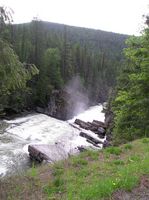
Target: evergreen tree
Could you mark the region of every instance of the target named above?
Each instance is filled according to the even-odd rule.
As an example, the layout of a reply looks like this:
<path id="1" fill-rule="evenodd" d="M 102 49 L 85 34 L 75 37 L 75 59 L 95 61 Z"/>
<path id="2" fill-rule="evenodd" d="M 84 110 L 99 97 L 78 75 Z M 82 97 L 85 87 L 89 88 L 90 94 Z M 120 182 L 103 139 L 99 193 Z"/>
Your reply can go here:
<path id="1" fill-rule="evenodd" d="M 2 35 L 0 35 L 1 36 L 0 41 L 0 86 L 0 114 L 4 114 L 4 110 L 6 110 L 6 108 L 10 108 L 9 101 L 11 97 L 12 93 L 13 93 L 17 90 L 26 90 L 26 85 L 27 81 L 31 79 L 32 76 L 38 73 L 38 71 L 35 65 L 23 64 L 20 62 L 18 57 L 8 43 L 2 39 Z M 4 8 L 0 7 L 0 23 L 2 27 L 4 27 L 6 22 L 10 21 L 9 16 L 7 12 Z M 16 103 L 17 101 L 17 95 L 16 97 Z"/>
<path id="2" fill-rule="evenodd" d="M 8 100 L 7 101 L 3 100 L 2 103 L 7 102 L 7 107 L 16 107 L 16 109 L 23 108 L 25 104 L 34 108 L 39 105 L 45 107 L 46 107 L 52 94 L 52 90 L 57 89 L 61 89 L 63 82 L 66 83 L 75 75 L 79 75 L 83 81 L 86 91 L 89 95 L 91 101 L 97 102 L 105 101 L 107 97 L 109 89 L 114 86 L 118 70 L 117 67 L 121 60 L 122 58 L 121 51 L 124 46 L 124 40 L 129 36 L 100 31 L 57 24 L 48 22 L 44 22 L 36 18 L 31 23 L 19 24 L 12 24 L 10 30 L 8 25 L 11 21 L 11 14 L 8 9 L 2 8 L 0 11 L 0 21 L 2 29 L 0 36 L 3 43 L 6 43 L 9 53 L 11 48 L 12 49 L 11 53 L 14 55 L 15 61 L 23 71 L 19 73 L 21 82 L 22 84 L 21 73 L 23 73 L 25 81 L 24 82 L 24 87 L 19 87 L 15 85 L 15 81 L 11 81 L 15 86 L 13 90 L 9 89 L 9 95 L 6 95 Z M 39 75 L 37 75 L 28 81 L 27 75 L 30 71 L 30 66 L 22 63 L 31 63 L 35 64 L 39 71 Z M 13 60 L 11 63 L 11 69 L 15 69 L 13 74 L 17 73 L 18 68 L 13 66 Z M 1 67 L 2 71 L 6 69 Z"/>
<path id="3" fill-rule="evenodd" d="M 68 81 L 73 77 L 74 73 L 74 69 L 72 55 L 72 49 L 70 43 L 68 39 L 68 30 L 67 26 L 64 26 L 64 37 L 63 42 L 64 40 L 63 44 L 62 59 L 63 59 L 62 70 L 62 75 L 65 80 Z"/>
<path id="4" fill-rule="evenodd" d="M 47 75 L 49 78 L 49 82 L 57 89 L 61 88 L 63 84 L 63 82 L 60 72 L 60 53 L 58 49 L 56 48 L 51 48 L 47 49 L 44 55 L 44 66 L 47 70 Z"/>
<path id="5" fill-rule="evenodd" d="M 143 32 L 142 36 L 138 37 L 131 37 L 127 42 L 128 47 L 125 51 L 125 55 L 127 59 L 126 67 L 120 77 L 117 89 L 117 93 L 116 97 L 113 102 L 114 120 L 115 124 L 113 132 L 114 132 L 114 138 L 115 142 L 124 142 L 128 140 L 132 140 L 136 138 L 142 137 L 149 136 L 149 109 L 148 111 L 149 103 L 149 25 Z"/>

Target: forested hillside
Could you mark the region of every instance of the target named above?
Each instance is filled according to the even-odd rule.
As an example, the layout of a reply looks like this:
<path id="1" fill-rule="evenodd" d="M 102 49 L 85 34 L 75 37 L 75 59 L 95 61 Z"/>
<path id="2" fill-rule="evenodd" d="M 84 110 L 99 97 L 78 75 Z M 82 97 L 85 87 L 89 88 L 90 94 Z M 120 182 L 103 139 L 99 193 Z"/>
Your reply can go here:
<path id="1" fill-rule="evenodd" d="M 9 43 L 14 52 L 18 55 L 19 60 L 28 68 L 28 63 L 34 64 L 39 71 L 38 75 L 34 76 L 31 80 L 27 82 L 27 89 L 22 91 L 19 90 L 11 91 L 6 95 L 8 100 L 6 105 L 1 101 L 3 112 L 10 109 L 17 112 L 25 108 L 34 108 L 38 106 L 46 108 L 55 91 L 61 91 L 74 76 L 80 77 L 81 86 L 80 90 L 88 96 L 90 102 L 102 102 L 106 100 L 109 92 L 116 82 L 116 77 L 122 67 L 123 59 L 122 50 L 125 46 L 125 41 L 128 36 L 103 31 L 84 28 L 81 28 L 41 21 L 35 18 L 33 21 L 29 23 L 7 26 L 1 35 L 1 38 Z M 61 95 L 55 97 L 59 99 Z M 62 101 L 60 100 L 54 104 L 56 104 Z"/>
<path id="2" fill-rule="evenodd" d="M 111 103 L 111 107 L 114 115 L 113 126 L 113 138 L 115 144 L 123 143 L 138 138 L 145 137 L 149 137 L 149 108 L 148 110 L 149 104 L 149 15 L 146 18 L 146 25 L 140 37 L 130 37 L 127 41 L 128 48 L 125 49 L 125 55 L 126 59 L 125 66 L 122 71 L 119 77 L 118 83 L 116 87 L 115 94 Z"/>

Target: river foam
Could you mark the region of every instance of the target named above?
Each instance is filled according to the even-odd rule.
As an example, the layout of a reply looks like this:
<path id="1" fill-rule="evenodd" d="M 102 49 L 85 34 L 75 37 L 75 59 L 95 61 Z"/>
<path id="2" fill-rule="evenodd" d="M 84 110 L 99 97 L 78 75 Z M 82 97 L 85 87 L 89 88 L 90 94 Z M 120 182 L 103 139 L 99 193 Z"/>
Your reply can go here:
<path id="1" fill-rule="evenodd" d="M 48 116 L 43 114 L 36 114 L 38 113 L 28 115 L 24 117 L 17 118 L 13 120 L 7 120 L 3 121 L 9 126 L 5 130 L 3 134 L 0 134 L 0 157 L 1 161 L 0 166 L 0 176 L 3 176 L 11 174 L 15 172 L 19 173 L 25 170 L 31 166 L 31 165 L 28 153 L 28 145 L 33 144 L 56 144 L 61 149 L 62 147 L 66 154 L 70 154 L 78 152 L 77 146 L 93 146 L 87 142 L 85 138 L 79 136 L 79 130 L 71 126 L 75 119 L 77 118 L 81 119 L 85 121 L 91 121 L 94 119 L 104 121 L 104 114 L 100 111 L 102 111 L 102 105 L 98 105 L 90 108 L 86 111 L 82 113 L 70 120 L 66 121 L 62 121 Z M 91 132 L 87 132 L 90 134 L 97 138 L 97 135 Z M 103 141 L 103 139 L 100 140 Z"/>

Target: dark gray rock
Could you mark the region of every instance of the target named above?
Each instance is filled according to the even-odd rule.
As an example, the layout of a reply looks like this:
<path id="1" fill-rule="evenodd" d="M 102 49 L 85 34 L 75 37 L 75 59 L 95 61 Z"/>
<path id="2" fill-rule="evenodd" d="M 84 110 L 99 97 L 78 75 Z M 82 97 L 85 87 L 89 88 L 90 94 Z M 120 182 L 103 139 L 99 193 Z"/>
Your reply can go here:
<path id="1" fill-rule="evenodd" d="M 83 152 L 87 150 L 84 146 L 79 146 L 77 147 L 80 152 Z"/>
<path id="2" fill-rule="evenodd" d="M 105 140 L 103 144 L 103 148 L 105 148 L 111 146 L 111 143 L 109 141 Z"/>
<path id="3" fill-rule="evenodd" d="M 57 161 L 60 160 L 64 159 L 68 157 L 68 153 L 66 153 L 64 149 L 58 144 L 53 145 L 41 144 L 32 144 L 34 145 L 29 145 L 28 148 L 29 155 L 31 159 L 39 162 L 45 161 L 44 160 L 48 162 L 52 162 L 52 163 Z"/>
<path id="4" fill-rule="evenodd" d="M 90 124 L 90 123 L 85 122 L 79 119 L 77 119 L 76 118 L 75 123 L 81 127 L 82 128 L 88 130 L 90 130 L 91 125 Z"/>
<path id="5" fill-rule="evenodd" d="M 93 120 L 92 124 L 95 126 L 102 127 L 102 128 L 106 128 L 106 127 L 105 123 L 97 120 Z"/>
<path id="6" fill-rule="evenodd" d="M 101 134 L 105 135 L 105 129 L 101 127 L 98 128 L 98 133 Z"/>

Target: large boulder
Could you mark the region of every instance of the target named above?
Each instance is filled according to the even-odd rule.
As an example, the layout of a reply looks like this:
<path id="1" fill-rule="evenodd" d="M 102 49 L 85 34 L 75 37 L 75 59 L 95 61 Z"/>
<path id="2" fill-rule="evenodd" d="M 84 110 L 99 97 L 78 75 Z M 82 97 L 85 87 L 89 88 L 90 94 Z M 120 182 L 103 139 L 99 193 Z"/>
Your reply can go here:
<path id="1" fill-rule="evenodd" d="M 52 163 L 57 161 L 60 160 L 64 159 L 68 157 L 68 153 L 66 152 L 65 152 L 64 148 L 56 144 L 51 145 L 45 144 L 33 144 L 28 146 L 28 150 L 30 158 L 35 161 L 41 162 L 45 160 L 45 161 L 50 162 Z"/>

